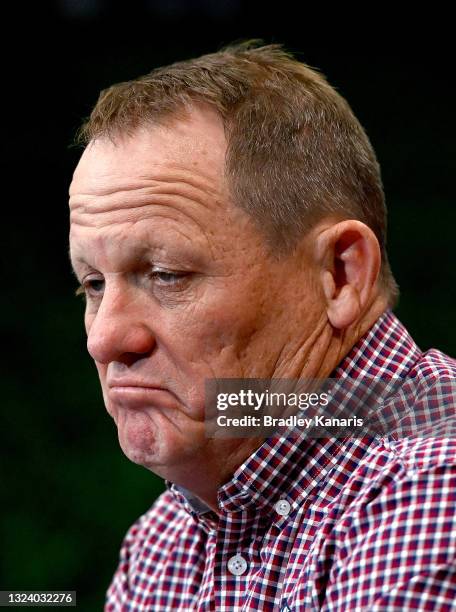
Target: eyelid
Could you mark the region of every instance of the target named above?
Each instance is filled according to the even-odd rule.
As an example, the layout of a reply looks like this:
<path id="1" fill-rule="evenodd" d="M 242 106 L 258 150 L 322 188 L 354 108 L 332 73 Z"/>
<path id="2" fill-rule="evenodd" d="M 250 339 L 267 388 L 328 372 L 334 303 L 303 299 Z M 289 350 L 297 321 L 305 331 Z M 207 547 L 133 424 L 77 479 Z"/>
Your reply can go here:
<path id="1" fill-rule="evenodd" d="M 180 268 L 181 269 L 177 269 L 166 265 L 155 264 L 151 266 L 152 272 L 161 272 L 173 274 L 183 274 L 188 273 L 191 271 Z"/>
<path id="2" fill-rule="evenodd" d="M 150 274 L 152 276 L 156 274 L 164 274 L 173 275 L 177 277 L 183 277 L 192 274 L 191 270 L 180 269 L 176 269 L 165 266 L 153 265 Z"/>
<path id="3" fill-rule="evenodd" d="M 175 270 L 156 265 L 154 265 L 149 275 L 150 280 L 158 291 L 181 291 L 187 287 L 190 279 L 193 275 L 192 271 L 182 270 Z M 160 277 L 162 275 L 166 278 Z"/>
<path id="4" fill-rule="evenodd" d="M 152 265 L 149 274 L 150 279 L 159 286 L 165 287 L 170 290 L 174 287 L 177 291 L 179 285 L 182 289 L 182 285 L 185 281 L 185 279 L 193 275 L 193 271 L 181 269 L 177 270 L 166 266 L 158 265 Z M 76 288 L 75 295 L 77 296 L 81 295 L 87 298 L 91 298 L 95 299 L 100 297 L 104 291 L 104 287 L 99 292 L 90 286 L 92 282 L 105 284 L 105 279 L 100 273 L 90 272 L 83 277 L 80 281 L 80 285 Z M 176 277 L 173 282 L 168 282 L 165 280 L 157 278 L 154 275 L 164 274 Z"/>
<path id="5" fill-rule="evenodd" d="M 105 280 L 102 275 L 92 276 L 95 273 L 91 273 L 83 277 L 79 286 L 76 291 L 76 295 L 82 295 L 86 297 L 86 299 L 90 298 L 95 299 L 101 296 L 101 295 L 104 290 L 104 286 Z M 89 286 L 94 282 L 103 283 L 103 291 L 96 291 L 93 287 Z"/>

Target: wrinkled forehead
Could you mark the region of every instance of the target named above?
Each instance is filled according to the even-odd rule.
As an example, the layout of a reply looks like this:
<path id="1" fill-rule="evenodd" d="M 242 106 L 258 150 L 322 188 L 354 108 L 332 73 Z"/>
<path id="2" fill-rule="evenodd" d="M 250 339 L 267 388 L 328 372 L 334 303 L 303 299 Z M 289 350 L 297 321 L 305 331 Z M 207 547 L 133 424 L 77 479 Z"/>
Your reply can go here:
<path id="1" fill-rule="evenodd" d="M 73 197 L 83 194 L 104 194 L 108 192 L 110 182 L 115 182 L 113 189 L 128 187 L 130 182 L 153 179 L 157 172 L 161 181 L 172 180 L 174 172 L 190 179 L 192 174 L 196 175 L 204 184 L 220 191 L 224 190 L 224 175 L 226 144 L 224 128 L 220 116 L 210 108 L 194 107 L 185 118 L 180 117 L 163 123 L 139 127 L 129 135 L 118 135 L 112 139 L 104 137 L 91 142 L 85 150 L 75 171 L 70 188 L 70 207 L 73 203 Z"/>
<path id="2" fill-rule="evenodd" d="M 94 141 L 86 149 L 75 172 L 70 191 L 70 206 L 71 218 L 70 241 L 72 255 L 103 254 L 104 261 L 118 259 L 122 250 L 128 250 L 130 256 L 136 243 L 158 250 L 166 248 L 167 253 L 178 248 L 186 253 L 192 248 L 194 260 L 208 252 L 214 259 L 223 257 L 241 241 L 256 249 L 263 239 L 256 231 L 249 215 L 231 202 L 224 178 L 226 143 L 223 123 L 216 113 L 210 114 L 195 111 L 187 121 L 138 129 L 129 137 L 112 141 L 106 138 Z"/>

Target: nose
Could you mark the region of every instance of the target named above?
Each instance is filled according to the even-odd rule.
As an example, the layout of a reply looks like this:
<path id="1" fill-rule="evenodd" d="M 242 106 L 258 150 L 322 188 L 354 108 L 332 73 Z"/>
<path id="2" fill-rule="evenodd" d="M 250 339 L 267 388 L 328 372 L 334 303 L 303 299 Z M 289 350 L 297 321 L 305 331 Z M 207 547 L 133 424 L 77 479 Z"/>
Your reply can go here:
<path id="1" fill-rule="evenodd" d="M 141 299 L 137 299 L 125 289 L 119 288 L 111 288 L 107 286 L 97 311 L 93 318 L 88 317 L 87 332 L 87 348 L 92 358 L 99 363 L 108 364 L 114 361 L 127 363 L 128 365 L 151 352 L 155 345 L 155 337 L 146 320 L 144 313 L 144 305 Z"/>

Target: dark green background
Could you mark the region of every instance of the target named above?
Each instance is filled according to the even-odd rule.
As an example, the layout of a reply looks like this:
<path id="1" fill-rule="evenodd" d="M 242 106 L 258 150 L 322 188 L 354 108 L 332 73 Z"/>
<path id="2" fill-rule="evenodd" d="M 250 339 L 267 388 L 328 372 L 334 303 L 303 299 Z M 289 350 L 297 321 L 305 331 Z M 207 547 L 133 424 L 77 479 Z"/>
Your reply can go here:
<path id="1" fill-rule="evenodd" d="M 80 610 L 101 610 L 105 590 L 116 565 L 120 541 L 128 526 L 146 510 L 163 486 L 158 478 L 126 461 L 118 447 L 115 429 L 104 410 L 95 372 L 85 350 L 81 303 L 73 295 L 75 284 L 67 261 L 67 189 L 79 152 L 69 146 L 80 119 L 88 113 L 100 89 L 116 81 L 131 78 L 161 64 L 211 51 L 238 38 L 262 37 L 268 42 L 282 42 L 308 63 L 321 69 L 351 104 L 369 134 L 381 162 L 389 210 L 389 249 L 391 262 L 402 292 L 397 312 L 423 349 L 435 346 L 456 355 L 454 294 L 455 100 L 453 61 L 441 21 L 437 25 L 425 15 L 422 24 L 394 29 L 392 16 L 377 30 L 377 17 L 365 17 L 360 27 L 351 24 L 346 15 L 298 14 L 295 4 L 284 2 L 270 10 L 261 2 L 220 2 L 218 13 L 210 2 L 169 3 L 168 10 L 161 10 L 152 2 L 98 2 L 98 13 L 77 16 L 68 11 L 70 0 L 41 7 L 18 6 L 15 14 L 3 14 L 2 89 L 2 278 L 3 291 L 1 325 L 3 358 L 1 589 L 77 589 Z"/>

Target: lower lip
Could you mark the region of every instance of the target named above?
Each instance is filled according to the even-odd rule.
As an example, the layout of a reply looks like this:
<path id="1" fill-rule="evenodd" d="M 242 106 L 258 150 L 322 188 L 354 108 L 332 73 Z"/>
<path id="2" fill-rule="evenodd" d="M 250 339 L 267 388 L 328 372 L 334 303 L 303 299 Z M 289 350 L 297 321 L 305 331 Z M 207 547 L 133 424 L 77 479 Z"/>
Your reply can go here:
<path id="1" fill-rule="evenodd" d="M 116 386 L 109 388 L 108 396 L 110 400 L 116 404 L 125 405 L 132 408 L 141 408 L 149 406 L 158 407 L 175 407 L 176 401 L 173 395 L 168 391 L 164 389 L 158 388 L 131 386 Z"/>

